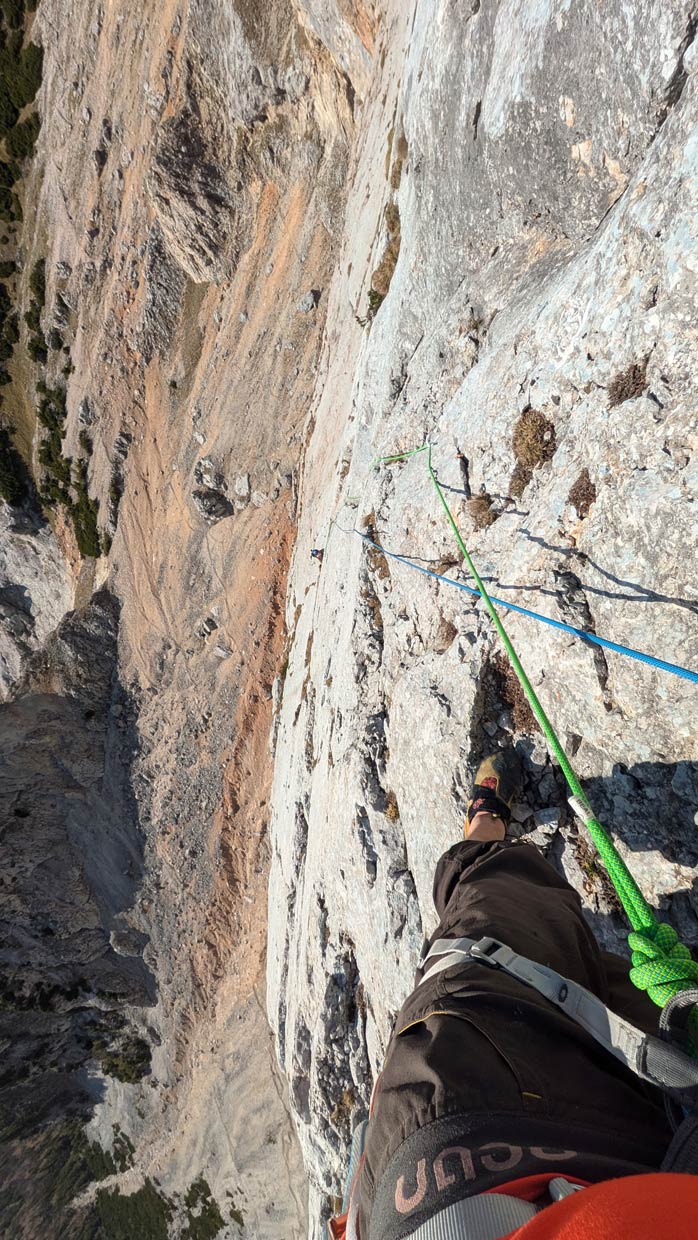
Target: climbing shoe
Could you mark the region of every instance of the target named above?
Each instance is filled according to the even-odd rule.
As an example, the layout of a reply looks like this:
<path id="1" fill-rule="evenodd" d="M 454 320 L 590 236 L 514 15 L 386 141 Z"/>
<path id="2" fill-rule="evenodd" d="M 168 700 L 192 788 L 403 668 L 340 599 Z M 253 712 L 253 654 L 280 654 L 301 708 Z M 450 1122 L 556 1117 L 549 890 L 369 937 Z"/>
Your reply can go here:
<path id="1" fill-rule="evenodd" d="M 514 748 L 506 748 L 486 757 L 481 763 L 476 773 L 472 796 L 468 803 L 465 828 L 466 837 L 468 826 L 475 814 L 481 812 L 488 812 L 501 818 L 507 827 L 511 818 L 511 806 L 521 783 L 522 773 L 522 765 L 518 754 Z"/>

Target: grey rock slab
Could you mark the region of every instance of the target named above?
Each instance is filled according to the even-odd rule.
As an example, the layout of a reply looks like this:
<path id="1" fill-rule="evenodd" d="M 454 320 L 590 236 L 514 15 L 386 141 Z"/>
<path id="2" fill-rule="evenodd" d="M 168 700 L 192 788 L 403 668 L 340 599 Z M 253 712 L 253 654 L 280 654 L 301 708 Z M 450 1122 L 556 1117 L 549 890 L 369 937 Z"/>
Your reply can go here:
<path id="1" fill-rule="evenodd" d="M 471 537 L 471 551 L 489 586 L 513 602 L 564 621 L 567 595 L 555 574 L 574 574 L 573 603 L 603 637 L 654 652 L 696 668 L 695 592 L 689 579 L 687 549 L 695 544 L 696 449 L 694 420 L 697 227 L 696 82 L 685 45 L 691 7 L 682 1 L 626 7 L 614 0 L 594 14 L 544 5 L 454 6 L 417 10 L 409 40 L 396 15 L 382 81 L 372 83 L 370 99 L 384 97 L 409 149 L 398 192 L 402 244 L 388 294 L 365 331 L 354 320 L 364 312 L 360 279 L 381 261 L 387 196 L 384 116 L 367 107 L 340 263 L 328 292 L 328 344 L 308 421 L 297 545 L 311 548 L 336 517 L 318 582 L 302 549 L 292 564 L 287 609 L 291 656 L 278 718 L 272 809 L 267 1002 L 283 1069 L 293 1078 L 294 1029 L 310 1031 L 309 1118 L 298 1123 L 317 1216 L 342 1185 L 349 1123 L 338 1132 L 331 1115 L 349 1079 L 362 1107 L 382 1060 L 394 1013 L 410 989 L 422 933 L 435 926 L 430 887 L 438 855 L 459 837 L 471 778 L 489 729 L 511 706 L 504 701 L 488 719 L 480 692 L 496 639 L 481 605 L 393 560 L 380 561 L 350 530 L 370 514 L 383 545 L 431 570 L 456 549 L 421 457 L 375 469 L 375 458 L 431 442 L 435 466 L 461 529 L 469 531 L 458 451 L 469 461 L 469 488 L 493 494 L 500 516 Z M 689 684 L 514 614 L 500 612 L 529 677 L 559 734 L 576 738 L 578 764 L 590 797 L 617 836 L 636 841 L 626 852 L 651 901 L 662 900 L 681 920 L 698 862 L 689 775 L 697 760 L 694 692 Z M 537 814 L 535 838 L 576 886 L 600 935 L 617 948 L 620 925 L 601 883 L 592 884 L 556 804 L 561 794 L 540 732 L 516 727 L 512 735 L 526 757 L 526 819 Z M 514 495 L 514 429 L 527 406 L 541 410 L 554 425 L 556 450 Z M 342 976 L 357 1000 L 340 1032 L 365 1046 L 365 1079 L 338 1043 L 329 1066 L 326 1042 L 338 1009 L 327 988 L 342 943 L 352 945 Z M 308 21 L 358 81 L 364 73 L 343 30 L 330 30 L 334 9 L 307 3 Z M 567 498 L 585 468 L 597 497 L 584 517 Z M 622 376 L 647 357 L 646 373 L 636 392 Z M 305 806 L 302 845 L 292 846 L 298 804 Z M 394 795 L 400 818 L 386 818 L 387 793 Z M 459 634 L 444 651 L 444 620 Z M 571 66 L 562 88 L 552 65 Z M 363 806 L 362 839 L 357 833 L 356 805 Z M 308 737 L 321 760 L 307 762 Z M 668 796 L 671 814 L 655 812 Z"/>
<path id="2" fill-rule="evenodd" d="M 251 490 L 250 476 L 247 472 L 239 475 L 236 479 L 234 486 L 234 492 L 237 497 L 242 500 L 247 500 L 250 498 Z"/>
<path id="3" fill-rule="evenodd" d="M 202 488 L 192 491 L 192 500 L 196 509 L 208 524 L 213 524 L 234 514 L 234 506 L 226 496 L 215 490 Z"/>
<path id="4" fill-rule="evenodd" d="M 0 700 L 4 700 L 20 676 L 27 658 L 38 649 L 70 608 L 73 600 L 72 586 L 67 566 L 50 526 L 28 507 L 14 508 L 0 500 Z"/>
<path id="5" fill-rule="evenodd" d="M 551 834 L 555 832 L 559 825 L 561 817 L 561 813 L 559 809 L 555 807 L 534 811 L 533 818 L 536 828 L 540 830 Z"/>
<path id="6" fill-rule="evenodd" d="M 308 290 L 299 301 L 296 308 L 298 313 L 310 313 L 316 308 L 320 299 L 320 294 L 318 290 Z"/>
<path id="7" fill-rule="evenodd" d="M 518 823 L 524 823 L 527 819 L 531 817 L 533 811 L 531 809 L 527 804 L 519 802 L 515 802 L 512 804 L 511 811 L 512 819 Z"/>
<path id="8" fill-rule="evenodd" d="M 204 457 L 199 460 L 195 467 L 194 474 L 196 482 L 201 486 L 223 492 L 227 490 L 227 483 L 224 474 L 214 463 L 209 457 Z"/>

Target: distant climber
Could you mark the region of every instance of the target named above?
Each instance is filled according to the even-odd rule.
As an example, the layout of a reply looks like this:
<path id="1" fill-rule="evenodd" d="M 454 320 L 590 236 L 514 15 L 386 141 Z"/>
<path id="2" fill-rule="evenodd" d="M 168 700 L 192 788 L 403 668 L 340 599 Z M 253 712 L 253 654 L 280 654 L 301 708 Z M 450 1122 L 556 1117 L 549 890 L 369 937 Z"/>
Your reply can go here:
<path id="1" fill-rule="evenodd" d="M 324 556 L 324 549 L 314 548 L 310 552 L 311 557 L 319 561 L 320 565 L 322 563 Z"/>
<path id="2" fill-rule="evenodd" d="M 330 1221 L 330 1235 L 355 1240 L 495 1240 L 498 1236 L 516 1240 L 688 1240 L 698 1234 L 698 1178 L 666 1171 L 696 1171 L 696 1120 L 689 1139 L 672 1141 L 672 1128 L 660 1089 L 642 1079 L 602 1043 L 608 1030 L 620 1028 L 613 1012 L 646 1034 L 657 1028 L 656 1008 L 628 980 L 626 960 L 600 949 L 584 917 L 579 896 L 533 846 L 506 839 L 521 764 L 513 748 L 485 759 L 478 770 L 461 841 L 452 846 L 437 863 L 433 892 L 440 921 L 417 972 L 415 988 L 398 1015 L 374 1092 L 361 1155 L 343 1216 Z M 602 1037 L 596 1039 L 556 1002 L 564 1002 L 576 983 L 584 987 Z M 662 1055 L 675 1053 L 657 1040 Z M 540 990 L 530 977 L 544 978 Z"/>

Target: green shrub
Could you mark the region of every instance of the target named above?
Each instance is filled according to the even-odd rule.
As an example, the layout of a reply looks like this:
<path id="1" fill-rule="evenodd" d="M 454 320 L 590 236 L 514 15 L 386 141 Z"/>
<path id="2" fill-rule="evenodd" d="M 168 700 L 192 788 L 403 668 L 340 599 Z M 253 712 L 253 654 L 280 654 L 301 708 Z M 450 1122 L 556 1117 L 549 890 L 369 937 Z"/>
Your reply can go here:
<path id="1" fill-rule="evenodd" d="M 18 31 L 23 27 L 25 6 L 24 0 L 0 0 L 0 7 L 5 23 L 12 29 Z"/>
<path id="2" fill-rule="evenodd" d="M 0 357 L 4 360 L 9 360 L 19 339 L 19 327 L 18 318 L 16 313 L 12 313 L 6 318 L 2 324 L 2 332 L 0 336 Z"/>
<path id="3" fill-rule="evenodd" d="M 71 482 L 71 468 L 72 462 L 71 458 L 63 456 L 62 447 L 62 431 L 53 427 L 39 445 L 38 454 L 39 461 L 48 471 L 52 478 L 68 487 Z"/>
<path id="4" fill-rule="evenodd" d="M 26 467 L 20 455 L 14 447 L 12 443 L 9 431 L 4 427 L 0 427 L 0 495 L 8 504 L 17 505 L 23 501 L 28 492 L 28 477 Z"/>
<path id="5" fill-rule="evenodd" d="M 41 83 L 42 73 L 43 49 L 32 42 L 22 48 L 18 55 L 10 60 L 9 49 L 5 49 L 0 55 L 0 77 L 12 103 L 20 110 L 33 101 Z"/>
<path id="6" fill-rule="evenodd" d="M 22 221 L 22 212 L 21 205 L 17 196 L 13 191 L 6 187 L 0 186 L 0 218 L 6 222 L 11 224 Z"/>
<path id="7" fill-rule="evenodd" d="M 30 358 L 40 364 L 45 365 L 47 361 L 48 355 L 47 349 L 42 337 L 36 336 L 31 336 L 28 342 L 27 348 Z"/>
<path id="8" fill-rule="evenodd" d="M 368 292 L 368 310 L 367 317 L 369 321 L 374 318 L 384 299 L 384 295 L 371 287 Z"/>
<path id="9" fill-rule="evenodd" d="M 190 1187 L 185 1197 L 188 1224 L 182 1234 L 182 1240 L 212 1240 L 224 1228 L 224 1221 L 217 1203 L 211 1194 L 210 1188 L 206 1180 L 200 1176 Z"/>
<path id="10" fill-rule="evenodd" d="M 37 409 L 37 419 L 42 425 L 48 429 L 52 429 L 57 426 L 52 406 L 49 401 L 48 403 L 41 402 Z"/>
<path id="11" fill-rule="evenodd" d="M 0 316 L 4 320 L 11 310 L 12 308 L 12 301 L 10 297 L 6 286 L 4 283 L 0 283 Z"/>
<path id="12" fill-rule="evenodd" d="M 137 1083 L 150 1071 L 151 1053 L 149 1045 L 141 1037 L 131 1036 L 120 1048 L 102 1053 L 99 1057 L 103 1072 L 125 1083 Z M 99 542 L 96 530 L 96 516 L 97 508 L 96 501 L 91 501 L 95 506 L 95 544 L 98 550 L 82 553 L 94 556 L 99 555 Z"/>
<path id="13" fill-rule="evenodd" d="M 24 319 L 31 333 L 35 334 L 41 332 L 41 306 L 33 299 L 30 303 L 29 308 L 24 314 Z"/>
<path id="14" fill-rule="evenodd" d="M 12 259 L 8 260 L 0 261 L 0 278 L 4 279 L 12 277 L 16 271 L 16 264 Z"/>
<path id="15" fill-rule="evenodd" d="M 35 263 L 30 274 L 29 281 L 29 287 L 35 299 L 42 309 L 45 303 L 46 289 L 45 275 L 46 263 L 45 258 L 39 258 Z"/>
<path id="16" fill-rule="evenodd" d="M 41 1169 L 42 1181 L 46 1188 L 46 1206 L 53 1217 L 58 1217 L 68 1205 L 89 1183 L 92 1177 L 85 1156 L 88 1146 L 82 1122 L 77 1118 L 47 1126 L 33 1138 L 32 1144 L 38 1145 L 39 1152 L 37 1162 Z"/>
<path id="17" fill-rule="evenodd" d="M 151 1181 L 147 1179 L 142 1189 L 128 1196 L 123 1195 L 116 1191 L 101 1189 L 97 1192 L 96 1203 L 104 1235 L 111 1240 L 163 1240 L 168 1240 L 168 1224 L 172 1214 L 172 1209 L 167 1200 L 158 1193 Z"/>
<path id="18" fill-rule="evenodd" d="M 49 429 L 62 430 L 64 418 L 64 413 L 61 406 L 56 404 L 49 390 L 49 394 L 43 397 L 40 401 L 37 410 L 37 419 L 41 424 Z"/>
<path id="19" fill-rule="evenodd" d="M 20 222 L 22 217 L 22 210 L 19 198 L 16 197 L 15 193 L 10 193 L 0 187 L 0 219 L 4 219 L 5 223 L 13 225 Z"/>
<path id="20" fill-rule="evenodd" d="M 1 82 L 0 85 L 0 137 L 7 135 L 15 126 L 19 118 L 19 112 Z"/>
<path id="21" fill-rule="evenodd" d="M 98 515 L 98 500 L 89 498 L 87 476 L 87 461 L 83 458 L 79 458 L 74 470 L 73 485 L 77 498 L 72 507 L 72 519 L 79 550 L 84 557 L 98 558 L 100 554 L 100 543 L 97 523 Z M 120 1054 L 116 1056 L 106 1055 L 102 1060 L 103 1070 L 121 1080 L 137 1081 L 141 1079 L 150 1064 L 150 1050 L 147 1044 L 140 1039 L 133 1039 L 133 1043 L 125 1046 Z M 147 1065 L 140 1070 L 143 1062 L 143 1053 L 136 1044 L 141 1044 L 147 1054 Z M 104 1066 L 107 1059 L 110 1063 L 111 1071 Z"/>
<path id="22" fill-rule="evenodd" d="M 120 502 L 123 494 L 123 480 L 118 469 L 113 472 L 110 484 L 109 492 L 110 506 L 110 515 L 112 523 L 116 525 L 118 521 L 118 514 Z"/>
<path id="23" fill-rule="evenodd" d="M 40 493 L 40 498 L 43 504 L 48 507 L 54 507 L 58 504 L 69 508 L 72 502 L 70 494 L 67 488 L 63 487 L 56 481 L 49 477 L 45 482 L 43 488 Z"/>
<path id="24" fill-rule="evenodd" d="M 118 1124 L 112 1124 L 113 1136 L 112 1155 L 113 1161 L 120 1172 L 124 1172 L 134 1166 L 135 1147 L 127 1134 L 123 1132 Z"/>
<path id="25" fill-rule="evenodd" d="M 59 331 L 54 327 L 49 331 L 48 342 L 49 348 L 54 351 L 60 351 L 63 347 L 63 339 Z"/>
<path id="26" fill-rule="evenodd" d="M 67 411 L 67 392 L 65 387 L 61 387 L 47 388 L 47 394 L 55 406 L 62 418 L 65 418 Z"/>
<path id="27" fill-rule="evenodd" d="M 32 156 L 41 126 L 41 120 L 38 113 L 34 112 L 26 120 L 18 122 L 5 138 L 7 152 L 13 158 L 21 161 Z"/>
<path id="28" fill-rule="evenodd" d="M 105 1151 L 98 1143 L 88 1143 L 88 1149 L 84 1152 L 84 1157 L 95 1181 L 103 1180 L 116 1173 L 117 1169 L 115 1162 L 109 1151 Z"/>
<path id="29" fill-rule="evenodd" d="M 16 164 L 3 161 L 0 160 L 0 186 L 11 189 L 18 178 L 19 180 L 19 170 Z M 7 244 L 7 238 L 3 243 Z"/>

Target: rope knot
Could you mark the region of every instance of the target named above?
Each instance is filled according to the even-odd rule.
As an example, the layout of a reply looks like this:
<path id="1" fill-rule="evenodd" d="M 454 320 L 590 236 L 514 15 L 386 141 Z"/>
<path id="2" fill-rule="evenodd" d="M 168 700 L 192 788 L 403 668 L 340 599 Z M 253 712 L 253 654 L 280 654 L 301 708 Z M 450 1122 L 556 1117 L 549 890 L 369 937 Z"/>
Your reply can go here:
<path id="1" fill-rule="evenodd" d="M 633 967 L 630 971 L 630 979 L 637 988 L 646 992 L 655 1004 L 663 1008 L 671 997 L 685 989 L 695 987 L 698 980 L 698 963 L 694 961 L 688 948 L 681 942 L 672 927 L 666 923 L 657 923 L 652 927 L 648 927 L 644 930 L 631 932 L 628 936 L 628 942 L 631 949 Z"/>

